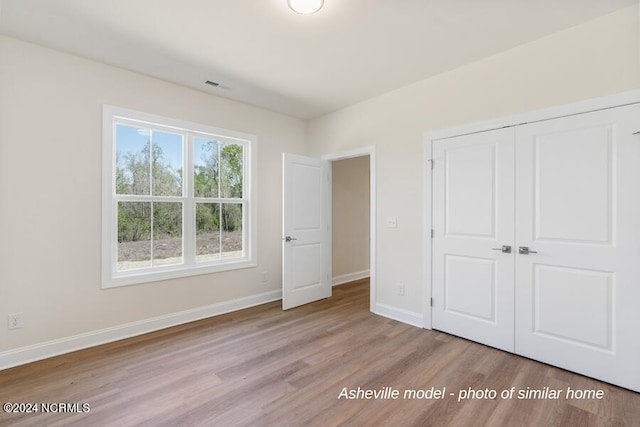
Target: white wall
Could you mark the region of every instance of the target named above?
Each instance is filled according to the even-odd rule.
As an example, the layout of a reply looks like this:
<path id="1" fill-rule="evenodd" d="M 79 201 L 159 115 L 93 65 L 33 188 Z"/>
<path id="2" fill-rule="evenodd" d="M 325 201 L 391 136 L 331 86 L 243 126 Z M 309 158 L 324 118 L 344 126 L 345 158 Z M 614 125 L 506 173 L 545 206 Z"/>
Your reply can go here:
<path id="1" fill-rule="evenodd" d="M 280 228 L 281 220 L 281 180 L 281 152 L 304 153 L 307 125 L 304 121 L 203 93 L 141 75 L 4 37 L 0 39 L 0 352 L 25 346 L 266 292 L 281 288 Z M 258 268 L 103 290 L 100 285 L 101 243 L 101 131 L 102 107 L 104 103 L 253 134 L 258 136 L 259 189 L 259 225 Z M 7 314 L 22 311 L 24 318 L 24 328 L 7 332 Z M 269 283 L 262 283 L 260 273 L 263 269 L 269 273 Z"/>
<path id="2" fill-rule="evenodd" d="M 317 154 L 345 151 L 363 146 L 376 145 L 377 154 L 377 305 L 385 307 L 385 314 L 421 323 L 421 313 L 426 296 L 422 294 L 423 261 L 423 136 L 426 131 L 489 119 L 638 88 L 640 84 L 640 53 L 638 29 L 638 7 L 634 6 L 463 67 L 413 84 L 312 121 L 309 132 L 310 150 Z M 397 229 L 384 228 L 386 216 L 397 216 Z M 396 283 L 406 284 L 405 296 L 397 295 Z"/>
<path id="3" fill-rule="evenodd" d="M 343 281 L 348 280 L 352 276 L 369 270 L 370 235 L 370 217 L 369 156 L 362 156 L 332 162 L 332 208 L 333 212 L 332 231 L 332 272 L 334 280 Z"/>

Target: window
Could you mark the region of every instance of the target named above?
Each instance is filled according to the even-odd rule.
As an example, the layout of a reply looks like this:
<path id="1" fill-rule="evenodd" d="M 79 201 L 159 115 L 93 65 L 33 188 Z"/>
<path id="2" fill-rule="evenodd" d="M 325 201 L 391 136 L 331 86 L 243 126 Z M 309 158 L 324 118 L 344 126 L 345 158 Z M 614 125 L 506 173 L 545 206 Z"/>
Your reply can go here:
<path id="1" fill-rule="evenodd" d="M 103 121 L 103 287 L 119 286 L 256 266 L 256 234 L 255 169 L 255 136 L 151 115 L 104 105 Z"/>

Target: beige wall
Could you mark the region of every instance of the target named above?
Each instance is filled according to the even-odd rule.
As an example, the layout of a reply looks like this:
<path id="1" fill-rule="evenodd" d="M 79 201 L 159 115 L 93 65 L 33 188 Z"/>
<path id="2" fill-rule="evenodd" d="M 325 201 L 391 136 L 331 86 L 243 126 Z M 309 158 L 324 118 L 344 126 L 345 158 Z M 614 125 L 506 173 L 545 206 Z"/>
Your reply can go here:
<path id="1" fill-rule="evenodd" d="M 334 279 L 349 275 L 360 273 L 369 270 L 369 226 L 370 222 L 369 195 L 369 156 L 361 156 L 332 162 L 332 190 L 333 198 L 332 202 L 333 218 L 332 224 L 333 266 L 332 274 Z"/>
<path id="2" fill-rule="evenodd" d="M 423 252 L 423 136 L 426 131 L 518 113 L 560 104 L 640 88 L 640 67 L 638 27 L 638 7 L 634 6 L 449 72 L 433 77 L 344 109 L 311 122 L 309 133 L 311 151 L 316 154 L 339 152 L 375 144 L 377 161 L 377 299 L 376 303 L 396 308 L 417 318 L 421 316 L 423 300 Z M 397 216 L 397 229 L 386 228 L 384 222 L 387 216 Z M 397 294 L 397 283 L 406 284 L 405 297 Z"/>
<path id="3" fill-rule="evenodd" d="M 304 154 L 307 125 L 304 121 L 203 93 L 141 75 L 0 36 L 0 299 L 0 351 L 101 329 L 279 289 L 281 285 L 280 227 L 281 221 L 281 177 L 280 172 L 282 151 Z M 235 271 L 104 290 L 100 286 L 101 244 L 101 136 L 102 104 L 109 104 L 160 115 L 253 134 L 258 136 L 259 188 L 258 267 Z M 7 332 L 7 314 L 22 311 L 25 328 Z M 269 271 L 269 283 L 262 283 L 260 271 Z"/>

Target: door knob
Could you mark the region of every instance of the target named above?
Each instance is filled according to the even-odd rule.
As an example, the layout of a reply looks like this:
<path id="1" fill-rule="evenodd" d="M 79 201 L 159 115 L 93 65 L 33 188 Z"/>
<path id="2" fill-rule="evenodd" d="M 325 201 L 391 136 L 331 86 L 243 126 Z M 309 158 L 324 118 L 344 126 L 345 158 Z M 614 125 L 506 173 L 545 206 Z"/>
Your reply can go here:
<path id="1" fill-rule="evenodd" d="M 511 246 L 507 245 L 502 245 L 501 248 L 492 248 L 492 250 L 498 250 L 502 252 L 503 253 L 511 253 Z"/>
<path id="2" fill-rule="evenodd" d="M 528 248 L 530 247 L 524 246 L 520 246 L 519 249 L 519 254 L 526 255 L 530 254 L 531 253 L 538 253 L 537 251 L 533 251 Z"/>
<path id="3" fill-rule="evenodd" d="M 287 242 L 290 242 L 294 240 L 297 240 L 297 238 L 292 238 L 291 236 L 287 236 L 283 239 Z"/>

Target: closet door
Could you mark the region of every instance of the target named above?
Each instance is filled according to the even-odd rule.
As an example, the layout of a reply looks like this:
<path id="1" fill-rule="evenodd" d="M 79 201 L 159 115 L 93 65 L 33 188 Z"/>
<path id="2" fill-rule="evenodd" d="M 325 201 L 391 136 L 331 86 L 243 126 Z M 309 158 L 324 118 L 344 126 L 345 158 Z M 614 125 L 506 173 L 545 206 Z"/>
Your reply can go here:
<path id="1" fill-rule="evenodd" d="M 497 130 L 435 141 L 432 148 L 433 168 L 433 224 L 435 233 L 433 240 L 433 303 L 432 320 L 433 328 L 509 351 L 514 351 L 514 254 L 509 251 L 502 252 L 502 246 L 513 246 L 514 235 L 514 128 Z"/>
<path id="2" fill-rule="evenodd" d="M 528 248 L 529 254 L 516 254 L 516 353 L 635 390 L 640 391 L 640 228 L 640 135 L 632 135 L 640 129 L 640 106 L 635 105 L 567 117 L 516 127 L 516 253 L 521 246 Z"/>

